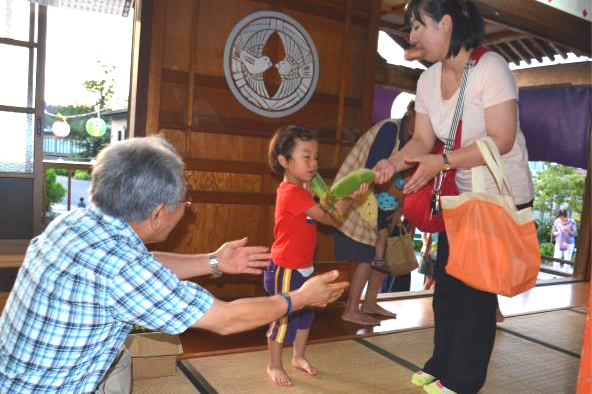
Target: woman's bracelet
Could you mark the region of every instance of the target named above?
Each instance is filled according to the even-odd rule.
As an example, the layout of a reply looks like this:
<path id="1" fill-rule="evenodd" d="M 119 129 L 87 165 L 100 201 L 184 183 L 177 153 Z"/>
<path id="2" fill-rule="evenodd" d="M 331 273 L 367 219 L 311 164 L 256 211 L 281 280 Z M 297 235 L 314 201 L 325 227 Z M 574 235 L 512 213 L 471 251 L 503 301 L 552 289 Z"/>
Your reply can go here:
<path id="1" fill-rule="evenodd" d="M 282 294 L 277 294 L 280 296 L 285 299 L 285 300 L 287 304 L 287 311 L 285 315 L 286 316 L 290 315 L 290 314 L 292 311 L 292 301 L 290 296 L 289 293 L 280 293 Z"/>

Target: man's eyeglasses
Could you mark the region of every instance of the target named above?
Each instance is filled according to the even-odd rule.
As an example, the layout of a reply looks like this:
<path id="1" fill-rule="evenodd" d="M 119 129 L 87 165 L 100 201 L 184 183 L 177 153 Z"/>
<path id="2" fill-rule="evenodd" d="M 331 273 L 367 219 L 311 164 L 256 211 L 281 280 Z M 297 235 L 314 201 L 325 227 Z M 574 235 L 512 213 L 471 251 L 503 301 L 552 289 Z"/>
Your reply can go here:
<path id="1" fill-rule="evenodd" d="M 187 203 L 191 204 L 192 202 L 192 198 L 189 194 L 188 196 L 186 196 L 185 200 L 179 200 L 180 203 Z"/>

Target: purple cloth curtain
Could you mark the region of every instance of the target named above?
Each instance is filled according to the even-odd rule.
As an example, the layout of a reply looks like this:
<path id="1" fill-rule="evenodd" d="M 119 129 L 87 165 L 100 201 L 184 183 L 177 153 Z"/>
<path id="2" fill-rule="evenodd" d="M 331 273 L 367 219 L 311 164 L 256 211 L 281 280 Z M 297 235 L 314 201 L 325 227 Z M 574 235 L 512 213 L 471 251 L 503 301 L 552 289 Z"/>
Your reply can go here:
<path id="1" fill-rule="evenodd" d="M 585 169 L 587 168 L 590 143 L 592 100 L 592 87 L 550 87 L 544 88 L 521 89 L 519 95 L 519 114 L 521 127 L 526 139 L 530 161 L 548 161 Z"/>
<path id="2" fill-rule="evenodd" d="M 388 89 L 383 88 L 379 86 L 375 86 L 374 101 L 372 120 L 373 125 L 383 120 L 391 117 L 391 111 L 394 100 L 398 96 L 400 92 L 396 90 Z"/>

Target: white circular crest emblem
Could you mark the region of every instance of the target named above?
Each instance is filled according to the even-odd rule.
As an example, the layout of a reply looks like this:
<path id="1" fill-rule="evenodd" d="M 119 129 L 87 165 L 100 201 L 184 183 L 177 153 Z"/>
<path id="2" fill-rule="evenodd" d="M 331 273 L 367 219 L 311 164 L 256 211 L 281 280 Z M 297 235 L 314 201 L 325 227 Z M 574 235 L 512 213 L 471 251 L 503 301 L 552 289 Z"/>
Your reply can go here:
<path id="1" fill-rule="evenodd" d="M 251 111 L 268 118 L 279 118 L 287 116 L 301 109 L 311 98 L 317 85 L 319 70 L 319 61 L 315 45 L 308 33 L 296 20 L 283 13 L 271 11 L 254 12 L 241 20 L 232 30 L 227 40 L 224 53 L 224 70 L 226 79 L 231 91 L 241 104 Z M 274 33 L 278 35 L 284 50 L 285 57 L 274 64 L 270 58 L 263 55 L 266 44 Z M 280 84 L 275 93 L 270 94 L 264 80 L 265 72 L 272 72 L 274 67 L 279 75 Z"/>

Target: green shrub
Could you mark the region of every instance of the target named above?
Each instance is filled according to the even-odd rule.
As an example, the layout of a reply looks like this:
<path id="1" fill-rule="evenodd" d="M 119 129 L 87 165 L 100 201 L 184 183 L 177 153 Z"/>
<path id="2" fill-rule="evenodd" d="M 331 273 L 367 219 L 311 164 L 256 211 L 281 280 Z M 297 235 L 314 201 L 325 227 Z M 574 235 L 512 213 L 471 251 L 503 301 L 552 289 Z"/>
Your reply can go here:
<path id="1" fill-rule="evenodd" d="M 66 169 L 55 169 L 52 171 L 55 171 L 56 175 L 64 176 L 68 176 L 68 170 Z"/>
<path id="2" fill-rule="evenodd" d="M 91 178 L 91 176 L 90 171 L 84 170 L 75 170 L 74 177 L 75 179 L 86 180 L 90 180 Z"/>
<path id="3" fill-rule="evenodd" d="M 48 169 L 46 172 L 46 199 L 47 205 L 49 205 L 60 202 L 66 194 L 67 192 L 66 188 L 57 182 L 56 170 L 52 169 Z"/>
<path id="4" fill-rule="evenodd" d="M 539 244 L 540 246 L 541 255 L 546 256 L 552 257 L 554 254 L 554 244 L 550 242 L 543 242 Z"/>
<path id="5" fill-rule="evenodd" d="M 537 220 L 537 226 L 538 224 L 537 232 L 537 236 L 540 244 L 541 243 L 547 243 L 551 241 L 551 232 L 553 224 L 553 222 L 549 221 Z"/>

